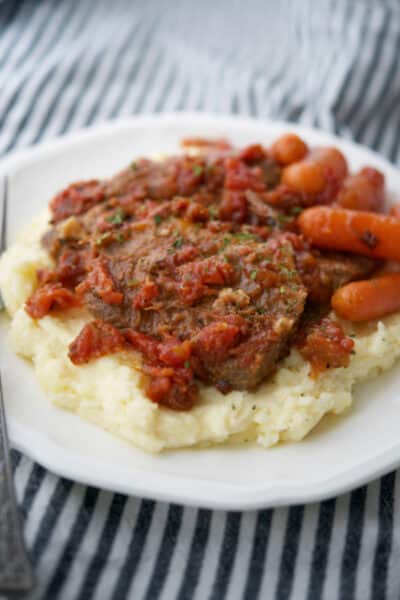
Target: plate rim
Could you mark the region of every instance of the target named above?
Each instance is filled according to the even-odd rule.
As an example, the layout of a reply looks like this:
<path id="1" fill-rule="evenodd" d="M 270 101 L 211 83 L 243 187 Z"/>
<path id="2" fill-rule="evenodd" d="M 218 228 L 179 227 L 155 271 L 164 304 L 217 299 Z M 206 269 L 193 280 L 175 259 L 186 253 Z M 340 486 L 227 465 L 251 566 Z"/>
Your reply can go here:
<path id="1" fill-rule="evenodd" d="M 398 171 L 395 164 L 372 149 L 348 138 L 339 136 L 320 127 L 294 123 L 288 121 L 237 115 L 221 114 L 197 111 L 173 111 L 162 113 L 146 113 L 115 119 L 108 120 L 59 135 L 25 148 L 17 148 L 0 158 L 0 173 L 6 172 L 12 177 L 12 169 L 21 166 L 37 158 L 43 158 L 48 154 L 61 150 L 63 146 L 76 144 L 85 139 L 100 137 L 130 126 L 152 124 L 156 122 L 166 125 L 170 123 L 195 119 L 210 123 L 221 125 L 235 122 L 235 126 L 253 126 L 258 123 L 278 131 L 287 129 L 305 136 L 309 135 L 321 137 L 321 141 L 331 139 L 333 143 L 339 141 L 342 146 L 346 146 L 350 149 L 358 149 L 369 154 L 374 161 L 383 165 L 387 169 Z"/>
<path id="2" fill-rule="evenodd" d="M 11 419 L 8 426 L 11 445 L 53 473 L 84 485 L 88 485 L 116 493 L 167 502 L 213 510 L 245 511 L 306 504 L 324 501 L 355 489 L 390 472 L 400 464 L 400 442 L 384 452 L 379 454 L 373 459 L 355 466 L 340 474 L 302 486 L 301 482 L 294 484 L 277 483 L 269 488 L 253 484 L 247 488 L 214 481 L 185 478 L 185 486 L 181 486 L 183 478 L 172 473 L 161 476 L 158 471 L 155 475 L 135 466 L 135 473 L 140 473 L 144 479 L 128 479 L 129 483 L 124 484 L 121 480 L 130 472 L 128 468 L 115 467 L 119 475 L 118 481 L 111 484 L 108 479 L 93 471 L 93 461 L 88 461 L 83 457 L 75 458 L 75 453 L 68 453 L 70 462 L 57 463 L 57 454 L 67 450 L 60 450 L 59 446 L 41 434 L 34 432 L 34 438 L 43 438 L 49 451 L 47 458 L 35 450 L 35 444 L 24 441 L 32 438 L 32 431 Z M 211 486 L 214 496 L 209 495 Z M 100 462 L 96 467 L 100 470 Z M 74 461 L 70 460 L 73 455 Z"/>
<path id="3" fill-rule="evenodd" d="M 184 478 L 186 485 L 182 486 L 183 477 L 174 474 L 154 475 L 136 466 L 135 471 L 144 474 L 144 478 L 130 478 L 125 485 L 121 479 L 128 469 L 124 467 L 117 468 L 120 475 L 117 482 L 112 483 L 87 466 L 93 466 L 93 460 L 87 461 L 85 457 L 68 461 L 56 461 L 59 453 L 71 455 L 70 451 L 62 448 L 47 436 L 19 422 L 11 415 L 8 425 L 11 445 L 52 472 L 77 482 L 120 493 L 191 506 L 225 510 L 250 510 L 316 502 L 347 492 L 389 472 L 400 465 L 400 442 L 363 463 L 325 479 L 321 479 L 307 485 L 277 482 L 266 486 L 252 484 L 247 488 L 214 481 Z M 82 141 L 115 134 L 127 127 L 163 125 L 195 120 L 214 124 L 218 127 L 228 127 L 234 123 L 244 128 L 260 124 L 278 132 L 289 129 L 306 137 L 311 134 L 314 138 L 319 135 L 323 142 L 340 143 L 344 151 L 361 150 L 376 165 L 399 176 L 399 172 L 394 164 L 369 148 L 319 128 L 277 120 L 187 111 L 152 114 L 146 114 L 108 121 L 65 134 L 26 149 L 16 151 L 0 159 L 0 173 L 12 175 L 15 171 Z M 43 449 L 43 445 L 48 449 L 47 456 Z"/>

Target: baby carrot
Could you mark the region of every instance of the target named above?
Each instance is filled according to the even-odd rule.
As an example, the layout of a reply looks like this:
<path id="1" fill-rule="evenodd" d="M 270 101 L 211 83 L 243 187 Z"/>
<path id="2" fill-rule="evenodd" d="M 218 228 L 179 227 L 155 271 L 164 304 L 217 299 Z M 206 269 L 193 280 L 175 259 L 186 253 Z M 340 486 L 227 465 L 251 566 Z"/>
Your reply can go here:
<path id="1" fill-rule="evenodd" d="M 389 214 L 394 217 L 398 219 L 400 219 L 400 204 L 394 204 L 390 209 Z"/>
<path id="2" fill-rule="evenodd" d="M 365 167 L 357 173 L 350 175 L 343 181 L 341 189 L 338 194 L 337 201 L 340 207 L 355 210 L 359 210 L 377 212 L 382 212 L 384 207 L 385 197 L 385 180 L 383 174 L 379 171 L 371 167 Z"/>
<path id="3" fill-rule="evenodd" d="M 333 308 L 339 317 L 353 321 L 366 321 L 383 317 L 400 310 L 400 273 L 391 273 L 389 274 L 363 281 L 352 282 L 338 289 L 334 294 L 331 301 Z"/>
<path id="4" fill-rule="evenodd" d="M 390 260 L 400 261 L 400 220 L 391 216 L 362 211 L 356 211 L 340 208 L 318 206 L 305 209 L 298 219 L 299 228 L 306 238 L 317 247 L 352 252 L 368 256 Z"/>

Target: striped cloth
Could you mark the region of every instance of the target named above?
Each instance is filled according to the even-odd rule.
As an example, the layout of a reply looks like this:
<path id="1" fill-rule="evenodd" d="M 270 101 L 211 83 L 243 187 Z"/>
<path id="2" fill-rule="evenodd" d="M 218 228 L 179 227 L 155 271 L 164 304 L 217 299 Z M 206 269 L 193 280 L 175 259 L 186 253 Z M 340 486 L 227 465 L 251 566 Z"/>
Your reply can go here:
<path id="1" fill-rule="evenodd" d="M 371 146 L 390 159 L 400 162 L 400 0 L 248 0 L 244 2 L 230 0 L 135 0 L 0 0 L 0 154 L 100 121 L 135 113 L 189 109 L 287 119 L 319 126 Z M 14 451 L 13 460 L 17 491 L 25 521 L 25 534 L 40 581 L 33 600 L 146 599 L 304 599 L 395 599 L 400 594 L 400 477 L 394 473 L 346 495 L 319 504 L 242 513 L 199 510 L 113 494 L 61 479 Z"/>

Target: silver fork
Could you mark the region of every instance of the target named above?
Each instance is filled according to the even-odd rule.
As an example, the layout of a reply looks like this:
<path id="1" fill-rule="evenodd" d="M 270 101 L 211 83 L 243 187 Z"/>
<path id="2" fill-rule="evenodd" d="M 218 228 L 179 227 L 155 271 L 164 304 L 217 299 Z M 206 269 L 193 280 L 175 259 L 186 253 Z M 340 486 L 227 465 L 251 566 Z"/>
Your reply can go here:
<path id="1" fill-rule="evenodd" d="M 22 526 L 17 505 L 10 462 L 9 446 L 4 406 L 2 384 L 0 376 L 0 594 L 23 594 L 31 591 L 35 583 L 32 567 L 25 546 L 22 530 Z M 3 182 L 3 190 L 1 203 L 0 254 L 5 250 L 6 242 L 7 209 L 8 197 L 8 179 L 4 175 Z M 5 307 L 0 295 L 1 308 Z"/>
<path id="2" fill-rule="evenodd" d="M 5 250 L 7 243 L 7 226 L 8 204 L 8 193 L 9 189 L 8 182 L 8 178 L 5 174 L 2 179 L 2 186 L 0 200 L 0 257 Z M 3 310 L 5 307 L 3 299 L 0 290 L 0 310 Z"/>

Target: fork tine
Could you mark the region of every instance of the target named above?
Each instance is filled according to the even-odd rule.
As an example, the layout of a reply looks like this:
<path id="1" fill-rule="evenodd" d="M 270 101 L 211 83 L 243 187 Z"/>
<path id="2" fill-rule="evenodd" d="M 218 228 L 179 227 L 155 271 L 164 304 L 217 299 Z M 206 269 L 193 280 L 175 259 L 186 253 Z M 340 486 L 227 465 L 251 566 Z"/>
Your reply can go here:
<path id="1" fill-rule="evenodd" d="M 1 205 L 0 209 L 1 213 L 0 240 L 0 255 L 5 251 L 7 244 L 7 223 L 8 201 L 8 176 L 4 174 L 2 182 Z"/>
<path id="2" fill-rule="evenodd" d="M 2 179 L 1 193 L 0 200 L 0 257 L 5 250 L 7 246 L 7 222 L 8 200 L 8 178 L 5 174 Z M 4 309 L 5 305 L 0 291 L 0 311 Z"/>
<path id="3" fill-rule="evenodd" d="M 30 592 L 35 584 L 35 580 L 31 563 L 27 553 L 22 529 L 22 525 L 17 506 L 13 481 L 10 465 L 9 448 L 1 378 L 0 374 L 0 503 L 1 508 L 0 515 L 0 592 L 1 596 L 5 595 L 26 593 Z"/>

